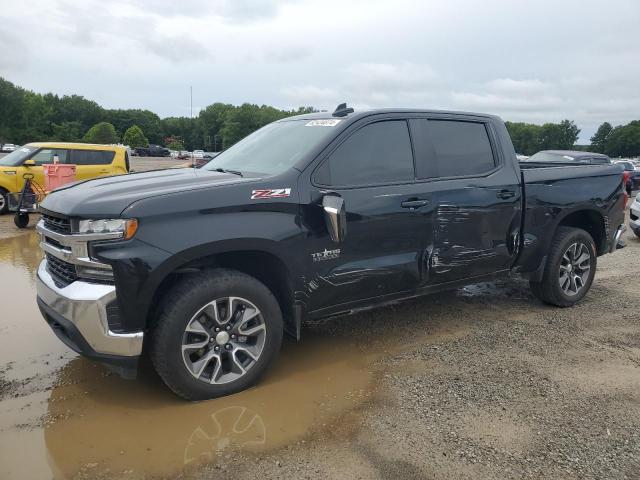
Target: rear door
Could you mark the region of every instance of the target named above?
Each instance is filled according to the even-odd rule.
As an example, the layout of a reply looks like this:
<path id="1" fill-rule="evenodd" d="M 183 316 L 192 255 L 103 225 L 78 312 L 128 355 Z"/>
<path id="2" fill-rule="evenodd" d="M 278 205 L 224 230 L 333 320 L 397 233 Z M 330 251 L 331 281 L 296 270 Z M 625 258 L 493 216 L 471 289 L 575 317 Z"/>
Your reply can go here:
<path id="1" fill-rule="evenodd" d="M 492 273 L 509 269 L 515 260 L 518 248 L 521 213 L 521 193 L 518 176 L 512 162 L 498 146 L 497 137 L 488 118 L 438 115 L 427 118 L 415 118 L 410 121 L 412 136 L 416 153 L 416 165 L 417 177 L 429 187 L 434 213 L 434 229 L 432 243 L 428 248 L 430 252 L 427 281 L 431 284 L 439 284 Z"/>
<path id="2" fill-rule="evenodd" d="M 76 176 L 77 180 L 85 180 L 105 176 L 112 174 L 112 170 L 111 165 L 115 157 L 115 151 L 111 150 L 84 150 L 84 149 L 71 150 L 71 163 L 76 164 Z"/>
<path id="3" fill-rule="evenodd" d="M 329 308 L 416 289 L 422 281 L 423 248 L 432 231 L 430 201 L 420 185 L 415 182 L 414 164 L 407 118 L 390 115 L 382 117 L 368 118 L 351 127 L 336 147 L 331 146 L 328 153 L 310 178 L 300 182 L 311 187 L 309 194 L 310 203 L 303 206 L 303 221 L 311 234 L 305 242 L 306 254 L 303 260 L 309 274 L 306 283 L 310 310 Z M 333 243 L 325 227 L 321 203 L 323 195 L 328 194 L 341 196 L 346 206 L 347 234 L 342 243 Z"/>

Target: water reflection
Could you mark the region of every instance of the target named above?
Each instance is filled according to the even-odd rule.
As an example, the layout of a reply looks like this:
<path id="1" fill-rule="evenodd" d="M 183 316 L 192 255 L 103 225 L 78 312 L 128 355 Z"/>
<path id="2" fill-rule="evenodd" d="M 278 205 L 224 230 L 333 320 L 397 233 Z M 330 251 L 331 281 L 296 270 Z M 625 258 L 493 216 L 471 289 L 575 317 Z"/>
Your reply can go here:
<path id="1" fill-rule="evenodd" d="M 33 280 L 35 277 L 35 273 L 42 257 L 41 251 L 39 247 L 39 236 L 34 229 L 24 231 L 10 232 L 6 235 L 0 236 L 0 266 L 5 265 L 9 265 L 15 268 L 27 271 Z M 7 217 L 0 217 L 3 227 L 6 222 Z"/>
<path id="2" fill-rule="evenodd" d="M 74 477 L 85 465 L 94 465 L 95 472 L 120 472 L 128 470 L 149 475 L 171 474 L 202 463 L 215 462 L 218 457 L 236 451 L 255 453 L 284 446 L 313 434 L 362 402 L 371 386 L 373 374 L 355 346 L 326 338 L 305 338 L 304 345 L 287 342 L 275 367 L 257 387 L 235 395 L 200 403 L 185 402 L 172 395 L 151 371 L 144 369 L 142 378 L 135 381 L 125 381 L 108 374 L 102 367 L 80 358 L 74 360 L 61 370 L 56 387 L 52 390 L 47 416 L 51 423 L 45 428 L 44 436 L 51 468 L 57 478 Z"/>

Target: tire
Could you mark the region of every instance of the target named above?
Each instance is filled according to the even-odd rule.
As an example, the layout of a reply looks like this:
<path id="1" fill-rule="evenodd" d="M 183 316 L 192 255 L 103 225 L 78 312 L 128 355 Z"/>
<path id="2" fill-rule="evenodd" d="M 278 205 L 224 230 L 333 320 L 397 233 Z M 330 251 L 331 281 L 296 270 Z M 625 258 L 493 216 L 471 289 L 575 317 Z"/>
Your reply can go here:
<path id="1" fill-rule="evenodd" d="M 6 214 L 8 211 L 8 195 L 6 191 L 2 189 L 0 189 L 0 215 Z"/>
<path id="2" fill-rule="evenodd" d="M 18 229 L 23 229 L 27 227 L 29 223 L 29 214 L 27 213 L 16 213 L 14 216 L 14 223 Z"/>
<path id="3" fill-rule="evenodd" d="M 633 230 L 634 234 L 639 238 L 640 238 L 640 229 L 637 229 Z"/>
<path id="4" fill-rule="evenodd" d="M 561 307 L 569 307 L 574 305 L 582 299 L 588 292 L 592 284 L 595 275 L 597 264 L 597 256 L 595 244 L 590 234 L 582 229 L 570 227 L 559 227 L 552 241 L 543 276 L 540 282 L 531 281 L 530 286 L 534 295 L 545 303 Z M 585 247 L 573 260 L 584 258 L 583 254 L 588 254 L 588 272 L 574 265 L 570 250 L 574 245 Z M 576 280 L 570 280 L 573 275 L 580 277 L 580 281 Z M 566 283 L 565 274 L 569 277 L 569 284 Z M 586 260 L 579 264 L 585 266 Z M 565 285 L 568 289 L 563 288 L 561 282 Z M 567 262 L 572 264 L 569 269 Z M 574 293 L 573 285 L 577 286 Z M 578 290 L 578 283 L 582 284 Z"/>
<path id="5" fill-rule="evenodd" d="M 283 321 L 280 307 L 275 297 L 266 286 L 254 278 L 238 271 L 223 269 L 211 269 L 189 276 L 174 286 L 164 297 L 155 317 L 156 321 L 150 331 L 150 356 L 155 369 L 168 387 L 179 396 L 188 400 L 205 400 L 235 393 L 255 385 L 275 359 L 281 346 L 283 334 Z M 258 330 L 254 335 L 248 333 L 253 330 Z M 229 316 L 227 324 L 221 322 Z"/>

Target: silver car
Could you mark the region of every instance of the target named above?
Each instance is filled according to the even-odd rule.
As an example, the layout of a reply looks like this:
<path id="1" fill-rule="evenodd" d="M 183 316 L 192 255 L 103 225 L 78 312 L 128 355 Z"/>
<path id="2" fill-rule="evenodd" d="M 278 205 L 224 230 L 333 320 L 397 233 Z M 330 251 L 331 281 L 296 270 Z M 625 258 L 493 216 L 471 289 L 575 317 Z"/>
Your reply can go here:
<path id="1" fill-rule="evenodd" d="M 640 192 L 636 197 L 630 208 L 630 221 L 629 223 L 630 227 L 636 235 L 636 236 L 640 237 Z"/>

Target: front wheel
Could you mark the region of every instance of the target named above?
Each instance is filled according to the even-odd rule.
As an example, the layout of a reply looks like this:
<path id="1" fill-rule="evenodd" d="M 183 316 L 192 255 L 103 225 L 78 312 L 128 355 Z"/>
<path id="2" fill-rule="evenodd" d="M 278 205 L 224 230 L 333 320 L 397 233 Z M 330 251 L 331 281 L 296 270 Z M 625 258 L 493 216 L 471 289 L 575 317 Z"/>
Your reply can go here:
<path id="1" fill-rule="evenodd" d="M 0 189 L 0 215 L 2 215 L 8 212 L 8 193 L 2 189 Z"/>
<path id="2" fill-rule="evenodd" d="M 565 227 L 559 227 L 556 232 L 548 255 L 543 277 L 541 282 L 530 282 L 531 289 L 535 296 L 546 303 L 561 307 L 568 307 L 574 305 L 584 297 L 590 289 L 596 272 L 597 258 L 595 243 L 589 233 L 579 228 Z"/>
<path id="3" fill-rule="evenodd" d="M 187 277 L 179 283 L 165 296 L 154 325 L 151 330 L 151 360 L 157 372 L 170 389 L 187 400 L 203 400 L 231 394 L 254 386 L 275 358 L 280 348 L 283 334 L 283 323 L 281 310 L 277 301 L 269 289 L 255 278 L 237 271 L 222 269 L 206 271 Z"/>
<path id="4" fill-rule="evenodd" d="M 29 214 L 27 213 L 20 213 L 20 212 L 15 214 L 14 219 L 14 224 L 15 224 L 17 228 L 22 229 L 26 228 L 28 226 L 29 222 Z"/>

